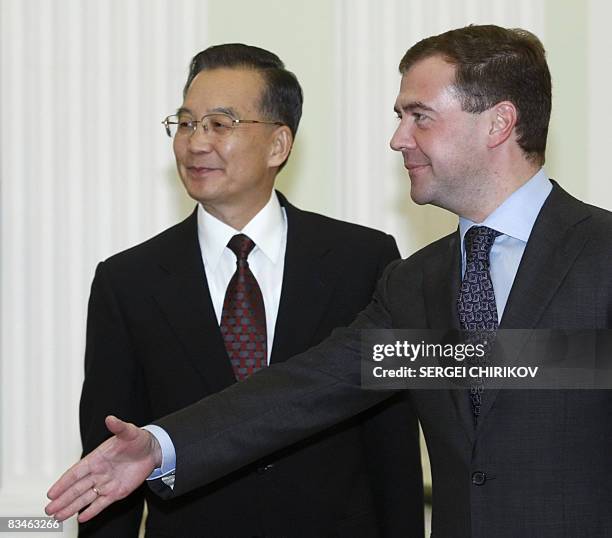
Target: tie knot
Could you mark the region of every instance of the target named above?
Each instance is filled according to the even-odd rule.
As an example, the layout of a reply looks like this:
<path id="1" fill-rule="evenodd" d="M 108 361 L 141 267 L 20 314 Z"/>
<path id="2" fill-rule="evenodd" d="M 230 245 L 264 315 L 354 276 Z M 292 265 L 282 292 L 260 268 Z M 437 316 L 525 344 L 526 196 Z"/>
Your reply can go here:
<path id="1" fill-rule="evenodd" d="M 244 234 L 237 234 L 232 237 L 228 243 L 228 248 L 233 251 L 237 258 L 238 263 L 242 262 L 246 262 L 249 255 L 255 246 L 255 244 L 249 237 Z"/>
<path id="2" fill-rule="evenodd" d="M 466 257 L 469 258 L 484 254 L 488 257 L 492 246 L 496 237 L 502 233 L 485 226 L 474 226 L 467 231 L 464 239 L 465 245 Z"/>

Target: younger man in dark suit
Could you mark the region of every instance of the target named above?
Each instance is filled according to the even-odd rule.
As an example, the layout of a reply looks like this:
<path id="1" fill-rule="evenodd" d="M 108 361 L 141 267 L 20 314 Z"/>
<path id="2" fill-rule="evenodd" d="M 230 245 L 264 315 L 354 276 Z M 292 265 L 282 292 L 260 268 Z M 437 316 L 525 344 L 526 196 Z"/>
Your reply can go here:
<path id="1" fill-rule="evenodd" d="M 256 47 L 235 44 L 210 47 L 193 58 L 185 88 L 183 105 L 163 123 L 173 142 L 178 171 L 188 193 L 199 205 L 189 218 L 142 244 L 100 263 L 93 283 L 89 307 L 84 382 L 80 410 L 81 432 L 85 454 L 109 436 L 103 418 L 112 413 L 143 425 L 234 384 L 256 370 L 284 360 L 322 341 L 335 327 L 348 324 L 367 303 L 385 266 L 399 255 L 393 238 L 380 232 L 301 211 L 273 190 L 275 177 L 288 158 L 301 115 L 302 91 L 298 82 L 276 55 Z M 93 522 L 81 525 L 80 536 L 137 536 L 145 497 L 149 508 L 145 536 L 228 537 L 422 536 L 422 492 L 416 419 L 407 400 L 399 397 L 301 443 L 296 444 L 172 502 L 165 502 L 143 487 Z M 254 289 L 244 289 L 238 279 L 246 279 Z"/>

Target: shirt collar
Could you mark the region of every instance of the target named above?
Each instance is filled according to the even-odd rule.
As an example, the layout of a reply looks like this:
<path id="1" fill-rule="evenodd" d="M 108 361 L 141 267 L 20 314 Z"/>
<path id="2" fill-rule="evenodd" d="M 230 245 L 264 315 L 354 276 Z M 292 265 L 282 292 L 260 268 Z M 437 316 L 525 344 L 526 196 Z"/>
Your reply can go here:
<path id="1" fill-rule="evenodd" d="M 462 250 L 463 251 L 465 234 L 473 226 L 478 225 L 486 226 L 500 232 L 505 235 L 527 242 L 537 217 L 545 201 L 552 189 L 552 184 L 542 168 L 530 179 L 512 194 L 481 223 L 476 223 L 460 216 L 459 222 Z"/>
<path id="2" fill-rule="evenodd" d="M 286 223 L 285 217 L 275 192 L 273 191 L 267 203 L 242 230 L 237 230 L 221 221 L 210 214 L 199 203 L 197 209 L 197 220 L 198 238 L 202 255 L 205 265 L 215 271 L 218 263 L 231 237 L 239 233 L 244 233 L 253 240 L 256 246 L 254 251 L 258 249 L 275 265 L 278 261 L 283 233 Z"/>

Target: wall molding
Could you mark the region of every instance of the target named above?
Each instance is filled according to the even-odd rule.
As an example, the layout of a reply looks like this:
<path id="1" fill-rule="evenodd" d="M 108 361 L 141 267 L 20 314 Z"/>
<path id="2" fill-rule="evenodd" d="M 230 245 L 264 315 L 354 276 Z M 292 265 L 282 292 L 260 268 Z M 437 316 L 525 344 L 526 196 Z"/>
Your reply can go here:
<path id="1" fill-rule="evenodd" d="M 78 403 L 82 381 L 86 305 L 95 266 L 101 260 L 155 234 L 186 216 L 192 206 L 175 176 L 171 143 L 162 130 L 161 119 L 180 105 L 189 59 L 205 45 L 207 2 L 203 0 L 106 0 L 102 2 L 75 0 L 2 0 L 0 23 L 1 86 L 0 111 L 3 127 L 0 131 L 0 252 L 1 306 L 0 373 L 2 382 L 0 416 L 0 515 L 14 515 L 17 506 L 41 515 L 48 486 L 81 453 L 78 435 Z"/>

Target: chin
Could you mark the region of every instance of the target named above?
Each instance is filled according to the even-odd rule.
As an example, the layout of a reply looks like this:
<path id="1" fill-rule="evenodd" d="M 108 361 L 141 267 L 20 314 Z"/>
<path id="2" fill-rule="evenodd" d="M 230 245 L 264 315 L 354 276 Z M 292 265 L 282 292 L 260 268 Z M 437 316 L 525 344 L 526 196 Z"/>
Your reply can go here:
<path id="1" fill-rule="evenodd" d="M 410 194 L 412 201 L 418 205 L 426 205 L 432 202 L 432 198 L 429 192 L 423 192 L 423 190 L 416 189 L 413 184 L 411 189 Z"/>
<path id="2" fill-rule="evenodd" d="M 430 202 L 427 199 L 416 197 L 412 195 L 411 194 L 411 198 L 414 203 L 418 205 L 426 205 Z"/>
<path id="3" fill-rule="evenodd" d="M 201 186 L 188 185 L 186 186 L 187 194 L 193 199 L 200 203 L 205 204 L 210 202 L 216 199 L 218 195 L 210 190 Z"/>

